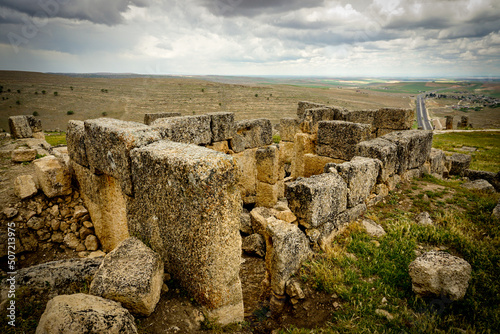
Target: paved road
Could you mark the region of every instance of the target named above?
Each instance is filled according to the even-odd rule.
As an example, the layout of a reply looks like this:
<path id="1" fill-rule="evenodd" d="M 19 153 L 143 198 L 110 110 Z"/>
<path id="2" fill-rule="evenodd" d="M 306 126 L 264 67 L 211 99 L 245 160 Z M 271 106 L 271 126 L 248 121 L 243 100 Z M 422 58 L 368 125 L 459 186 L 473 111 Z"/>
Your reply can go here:
<path id="1" fill-rule="evenodd" d="M 424 94 L 419 94 L 421 95 L 417 95 L 416 103 L 417 117 L 418 126 L 424 130 L 433 130 L 433 126 L 428 118 L 428 116 L 425 105 L 425 101 Z"/>

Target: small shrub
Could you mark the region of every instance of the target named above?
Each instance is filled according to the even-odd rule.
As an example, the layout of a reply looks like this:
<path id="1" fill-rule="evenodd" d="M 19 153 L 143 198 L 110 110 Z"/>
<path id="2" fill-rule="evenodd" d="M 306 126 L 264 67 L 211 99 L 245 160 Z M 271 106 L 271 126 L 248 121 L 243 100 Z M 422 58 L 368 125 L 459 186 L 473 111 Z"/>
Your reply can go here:
<path id="1" fill-rule="evenodd" d="M 6 91 L 10 93 L 11 91 L 11 89 L 6 89 L 8 90 Z"/>
<path id="2" fill-rule="evenodd" d="M 16 103 L 17 105 L 21 105 L 21 101 L 19 100 L 17 100 Z"/>
<path id="3" fill-rule="evenodd" d="M 56 91 L 52 94 L 54 94 L 54 96 L 58 96 L 58 92 Z"/>
<path id="4" fill-rule="evenodd" d="M 70 90 L 73 91 L 74 90 L 73 86 L 70 86 Z"/>
<path id="5" fill-rule="evenodd" d="M 17 93 L 21 93 L 21 90 L 19 89 L 18 88 Z"/>
<path id="6" fill-rule="evenodd" d="M 101 89 L 101 92 L 106 93 L 108 93 L 108 90 L 106 89 Z"/>
<path id="7" fill-rule="evenodd" d="M 273 138 L 273 142 L 277 144 L 281 142 L 281 139 L 280 135 L 276 134 L 277 135 L 273 135 L 272 140 Z"/>
<path id="8" fill-rule="evenodd" d="M 67 115 L 73 115 L 74 113 L 74 111 L 70 110 L 68 112 L 67 110 Z"/>
<path id="9" fill-rule="evenodd" d="M 36 111 L 35 111 L 31 114 L 34 116 L 39 116 L 39 113 Z"/>
<path id="10" fill-rule="evenodd" d="M 256 92 L 255 97 L 258 97 L 258 94 Z"/>
<path id="11" fill-rule="evenodd" d="M 205 89 L 203 88 L 202 87 L 201 92 L 205 92 Z"/>
<path id="12" fill-rule="evenodd" d="M 42 94 L 45 95 L 46 93 L 46 91 L 44 90 L 42 90 Z"/>
<path id="13" fill-rule="evenodd" d="M 105 117 L 109 114 L 106 112 L 102 112 L 102 116 Z"/>
<path id="14" fill-rule="evenodd" d="M 36 92 L 33 94 L 38 95 L 38 91 L 34 91 Z"/>

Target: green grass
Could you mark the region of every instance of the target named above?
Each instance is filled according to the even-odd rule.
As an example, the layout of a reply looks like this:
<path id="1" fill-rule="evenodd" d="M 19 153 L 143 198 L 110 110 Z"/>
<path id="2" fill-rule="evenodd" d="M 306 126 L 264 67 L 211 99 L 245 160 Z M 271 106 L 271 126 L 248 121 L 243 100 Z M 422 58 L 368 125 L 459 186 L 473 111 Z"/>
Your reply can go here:
<path id="1" fill-rule="evenodd" d="M 452 85 L 450 84 L 437 84 L 433 86 L 426 86 L 427 82 L 400 82 L 400 83 L 381 85 L 377 84 L 372 87 L 368 89 L 372 90 L 390 93 L 397 93 L 418 94 L 421 92 L 428 92 L 447 87 Z"/>
<path id="2" fill-rule="evenodd" d="M 495 172 L 500 171 L 500 131 L 496 132 L 472 132 L 462 133 L 464 132 L 449 133 L 434 135 L 433 140 L 433 147 L 446 151 L 453 152 L 470 154 L 472 157 L 472 162 L 470 168 L 476 170 L 481 170 Z M 463 146 L 477 147 L 477 151 L 473 152 L 465 152 L 458 150 Z"/>
<path id="3" fill-rule="evenodd" d="M 459 333 L 461 329 L 470 332 L 500 332 L 500 280 L 500 223 L 490 216 L 499 196 L 466 190 L 460 187 L 461 181 L 444 181 L 428 177 L 418 181 L 418 184 L 433 183 L 447 186 L 447 191 L 427 192 L 431 216 L 436 226 L 420 226 L 413 222 L 414 214 L 401 210 L 396 203 L 389 201 L 371 208 L 365 215 L 382 225 L 388 234 L 377 239 L 369 236 L 357 223 L 352 224 L 334 242 L 330 250 L 305 264 L 301 271 L 302 279 L 313 283 L 316 289 L 339 295 L 343 300 L 341 308 L 335 312 L 330 324 L 314 333 Z M 408 265 L 417 257 L 417 253 L 438 247 L 463 258 L 472 265 L 472 278 L 464 299 L 452 302 L 444 298 L 419 298 L 412 291 Z M 378 308 L 388 311 L 395 319 L 389 320 L 375 313 Z M 454 192 L 453 204 L 447 204 L 440 198 L 449 192 Z M 307 330 L 290 327 L 281 333 L 313 333 Z M 402 197 L 409 192 L 402 191 L 392 197 Z M 445 205 L 441 211 L 434 208 Z"/>
<path id="4" fill-rule="evenodd" d="M 50 145 L 54 146 L 63 145 L 67 145 L 66 138 L 66 133 L 63 132 L 63 133 L 58 134 L 54 133 L 50 135 L 46 135 L 45 138 L 45 139 Z"/>

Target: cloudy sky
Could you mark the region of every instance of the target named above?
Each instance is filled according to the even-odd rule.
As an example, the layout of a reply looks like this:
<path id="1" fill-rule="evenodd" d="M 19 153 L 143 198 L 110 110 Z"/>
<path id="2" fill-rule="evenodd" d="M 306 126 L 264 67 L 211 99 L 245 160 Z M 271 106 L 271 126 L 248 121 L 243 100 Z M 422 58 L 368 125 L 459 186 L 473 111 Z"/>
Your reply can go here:
<path id="1" fill-rule="evenodd" d="M 52 72 L 101 72 L 161 74 L 275 75 L 336 76 L 390 76 L 394 77 L 445 76 L 500 76 L 500 0 L 351 0 L 341 1 L 319 0 L 53 0 L 0 0 L 0 69 Z"/>

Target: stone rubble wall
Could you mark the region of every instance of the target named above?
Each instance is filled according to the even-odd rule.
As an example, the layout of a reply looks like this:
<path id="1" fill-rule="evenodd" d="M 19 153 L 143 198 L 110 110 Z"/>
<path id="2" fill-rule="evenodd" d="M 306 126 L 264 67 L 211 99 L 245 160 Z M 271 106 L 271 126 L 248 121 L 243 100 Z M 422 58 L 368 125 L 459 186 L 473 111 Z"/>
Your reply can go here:
<path id="1" fill-rule="evenodd" d="M 136 236 L 160 254 L 165 264 L 165 270 L 180 282 L 207 311 L 209 315 L 224 323 L 243 321 L 243 301 L 239 273 L 241 250 L 241 238 L 239 234 L 241 202 L 239 159 L 201 146 L 209 146 L 228 149 L 233 138 L 240 136 L 239 144 L 246 148 L 270 143 L 271 124 L 264 120 L 249 121 L 243 129 L 236 133 L 234 125 L 234 115 L 230 113 L 214 113 L 208 115 L 160 118 L 148 125 L 105 118 L 82 122 L 72 121 L 68 124 L 67 140 L 72 169 L 78 182 L 82 196 L 94 223 L 96 233 L 106 252 L 115 249 L 120 242 L 131 236 Z M 255 162 L 250 167 L 256 173 Z M 256 149 L 248 150 L 255 155 Z"/>

